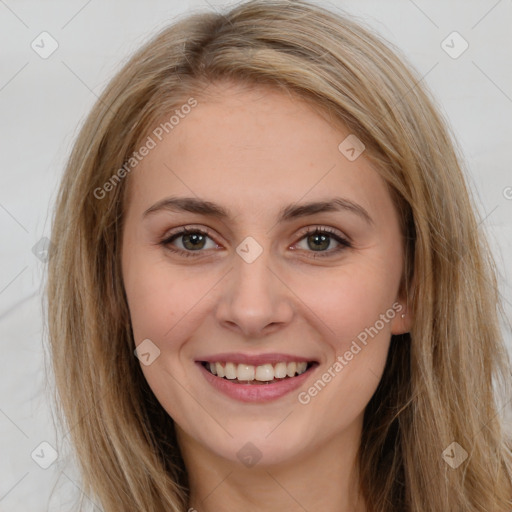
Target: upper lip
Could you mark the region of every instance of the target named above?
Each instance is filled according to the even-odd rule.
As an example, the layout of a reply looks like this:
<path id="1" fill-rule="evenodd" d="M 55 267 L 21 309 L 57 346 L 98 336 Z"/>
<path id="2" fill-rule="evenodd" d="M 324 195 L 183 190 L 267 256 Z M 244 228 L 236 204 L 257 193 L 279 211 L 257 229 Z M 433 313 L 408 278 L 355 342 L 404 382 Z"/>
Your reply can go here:
<path id="1" fill-rule="evenodd" d="M 231 362 L 237 364 L 244 364 L 258 366 L 265 364 L 276 364 L 280 362 L 316 362 L 315 358 L 308 358 L 295 355 L 278 353 L 254 354 L 232 353 L 222 353 L 203 357 L 196 359 L 197 362 L 208 362 L 212 363 L 217 362 Z"/>

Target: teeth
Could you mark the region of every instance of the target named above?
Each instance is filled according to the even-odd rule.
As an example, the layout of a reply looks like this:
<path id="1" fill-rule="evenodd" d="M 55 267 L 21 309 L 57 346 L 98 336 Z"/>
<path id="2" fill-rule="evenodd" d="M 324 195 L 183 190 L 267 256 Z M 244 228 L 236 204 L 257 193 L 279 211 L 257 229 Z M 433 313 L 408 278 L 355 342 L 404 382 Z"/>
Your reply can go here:
<path id="1" fill-rule="evenodd" d="M 274 367 L 270 364 L 265 364 L 260 366 L 256 367 L 255 378 L 256 380 L 261 381 L 270 381 L 274 379 Z"/>
<path id="2" fill-rule="evenodd" d="M 274 365 L 270 364 L 266 364 L 258 366 L 243 364 L 235 364 L 230 362 L 218 363 L 207 363 L 206 367 L 211 373 L 220 377 L 224 377 L 230 380 L 251 381 L 269 382 L 275 378 L 280 379 L 287 377 L 294 377 L 296 374 L 299 375 L 305 372 L 307 368 L 307 362 L 279 362 Z"/>
<path id="3" fill-rule="evenodd" d="M 299 362 L 301 363 L 297 363 L 297 372 L 299 375 L 305 372 L 307 368 L 307 363 L 305 362 Z"/>
<path id="4" fill-rule="evenodd" d="M 233 363 L 229 362 L 225 364 L 225 377 L 230 380 L 238 379 L 237 378 L 237 368 Z"/>
<path id="5" fill-rule="evenodd" d="M 238 363 L 237 372 L 237 378 L 240 380 L 254 380 L 255 376 L 255 367 L 251 365 L 239 364 Z"/>
<path id="6" fill-rule="evenodd" d="M 292 377 L 295 375 L 297 367 L 297 364 L 293 362 L 287 364 L 287 373 L 288 377 Z"/>
<path id="7" fill-rule="evenodd" d="M 281 363 L 277 363 L 274 367 L 274 377 L 277 378 L 285 378 L 287 375 L 287 364 L 283 362 L 279 362 Z"/>
<path id="8" fill-rule="evenodd" d="M 216 368 L 217 375 L 220 377 L 225 377 L 225 372 L 224 368 L 221 364 L 221 363 L 216 362 L 218 363 L 214 363 Z"/>

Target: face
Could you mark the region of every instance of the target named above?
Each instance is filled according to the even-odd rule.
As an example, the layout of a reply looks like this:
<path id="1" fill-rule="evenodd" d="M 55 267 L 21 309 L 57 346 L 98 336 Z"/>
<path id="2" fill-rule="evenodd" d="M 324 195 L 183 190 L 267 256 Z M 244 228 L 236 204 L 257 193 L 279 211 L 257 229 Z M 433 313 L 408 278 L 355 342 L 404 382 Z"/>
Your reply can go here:
<path id="1" fill-rule="evenodd" d="M 273 464 L 297 459 L 361 427 L 363 413 L 382 376 L 391 335 L 409 330 L 398 290 L 403 268 L 403 245 L 398 216 L 385 184 L 362 153 L 355 161 L 337 147 L 351 133 L 330 124 L 308 104 L 269 88 L 246 89 L 235 85 L 219 84 L 209 87 L 210 95 L 197 99 L 198 105 L 164 136 L 130 175 L 130 193 L 123 232 L 122 270 L 136 345 L 140 346 L 142 372 L 158 400 L 175 421 L 182 440 L 188 439 L 214 454 L 237 463 L 249 441 L 258 449 L 259 464 Z"/>

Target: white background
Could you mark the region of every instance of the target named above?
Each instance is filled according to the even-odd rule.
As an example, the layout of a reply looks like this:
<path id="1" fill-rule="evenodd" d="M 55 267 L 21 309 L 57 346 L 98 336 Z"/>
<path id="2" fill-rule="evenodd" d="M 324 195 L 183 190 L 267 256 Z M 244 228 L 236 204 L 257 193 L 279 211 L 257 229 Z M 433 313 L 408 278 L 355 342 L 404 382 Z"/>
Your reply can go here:
<path id="1" fill-rule="evenodd" d="M 108 81 L 126 58 L 154 33 L 183 12 L 218 8 L 226 3 L 196 0 L 192 2 L 115 0 L 29 1 L 0 0 L 0 148 L 0 228 L 2 235 L 0 261 L 0 511 L 27 512 L 75 510 L 66 498 L 80 495 L 76 466 L 68 461 L 62 448 L 66 440 L 55 428 L 45 388 L 46 379 L 43 356 L 43 319 L 41 311 L 41 288 L 45 273 L 44 264 L 32 253 L 32 247 L 44 236 L 51 238 L 50 221 L 59 178 L 79 125 Z M 464 153 L 468 180 L 477 200 L 482 229 L 488 233 L 500 272 L 500 284 L 508 319 L 512 316 L 511 266 L 512 256 L 512 188 L 511 156 L 512 140 L 512 71 L 510 53 L 512 46 L 512 2 L 508 0 L 474 1 L 379 0 L 340 1 L 321 3 L 334 10 L 341 8 L 358 17 L 400 48 L 420 73 L 436 97 Z M 58 459 L 47 469 L 42 469 L 31 459 L 31 453 L 43 440 L 60 449 Z M 44 30 L 58 42 L 58 50 L 44 60 L 30 46 Z M 440 45 L 455 30 L 469 43 L 468 49 L 455 60 Z M 504 327 L 508 347 L 512 346 L 510 331 Z M 456 49 L 461 41 L 449 39 Z M 52 500 L 49 494 L 55 484 L 56 488 Z"/>

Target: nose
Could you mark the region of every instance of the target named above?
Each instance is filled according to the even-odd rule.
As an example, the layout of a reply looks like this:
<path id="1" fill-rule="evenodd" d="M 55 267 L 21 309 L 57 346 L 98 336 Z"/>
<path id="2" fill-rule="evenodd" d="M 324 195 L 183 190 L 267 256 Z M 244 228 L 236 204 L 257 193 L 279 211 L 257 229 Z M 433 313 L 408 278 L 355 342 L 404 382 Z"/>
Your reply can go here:
<path id="1" fill-rule="evenodd" d="M 224 327 L 235 331 L 249 338 L 258 338 L 282 328 L 290 322 L 293 316 L 293 294 L 286 285 L 283 276 L 279 275 L 279 270 L 275 270 L 278 266 L 273 263 L 267 248 L 257 259 L 249 263 L 237 254 L 234 256 L 233 267 L 221 283 L 221 294 L 216 311 L 217 321 Z"/>

